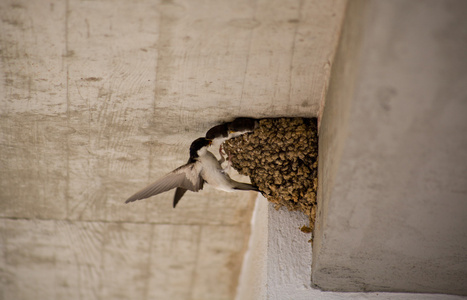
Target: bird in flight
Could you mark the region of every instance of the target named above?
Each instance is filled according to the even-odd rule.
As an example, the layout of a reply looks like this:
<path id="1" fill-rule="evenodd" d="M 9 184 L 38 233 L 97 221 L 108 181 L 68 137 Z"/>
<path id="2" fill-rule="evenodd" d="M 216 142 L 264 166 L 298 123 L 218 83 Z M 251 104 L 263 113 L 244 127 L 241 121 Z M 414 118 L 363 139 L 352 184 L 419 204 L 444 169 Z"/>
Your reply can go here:
<path id="1" fill-rule="evenodd" d="M 247 183 L 243 183 L 232 180 L 228 174 L 224 171 L 216 157 L 207 149 L 211 144 L 213 140 L 203 137 L 201 137 L 192 142 L 190 149 L 190 157 L 187 163 L 181 166 L 169 173 L 164 177 L 154 182 L 136 193 L 127 199 L 125 203 L 133 202 L 137 200 L 145 199 L 150 197 L 170 190 L 176 188 L 173 201 L 173 207 L 175 207 L 187 190 L 197 192 L 202 189 L 205 182 L 216 189 L 231 192 L 238 190 L 255 191 L 259 191 L 257 187 Z"/>

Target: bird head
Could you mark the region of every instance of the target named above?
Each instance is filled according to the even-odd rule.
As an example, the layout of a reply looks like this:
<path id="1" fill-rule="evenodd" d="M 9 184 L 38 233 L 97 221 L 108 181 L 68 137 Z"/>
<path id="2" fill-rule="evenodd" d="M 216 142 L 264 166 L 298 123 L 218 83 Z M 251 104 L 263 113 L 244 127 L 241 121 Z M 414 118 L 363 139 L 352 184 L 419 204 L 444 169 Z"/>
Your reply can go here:
<path id="1" fill-rule="evenodd" d="M 190 158 L 195 158 L 199 156 L 198 152 L 202 149 L 207 147 L 211 145 L 212 141 L 211 139 L 208 139 L 204 137 L 201 137 L 192 142 L 192 143 L 190 147 Z"/>
<path id="2" fill-rule="evenodd" d="M 216 138 L 225 138 L 228 136 L 227 129 L 228 131 L 227 124 L 225 123 L 212 127 L 206 134 L 206 138 L 212 140 Z"/>

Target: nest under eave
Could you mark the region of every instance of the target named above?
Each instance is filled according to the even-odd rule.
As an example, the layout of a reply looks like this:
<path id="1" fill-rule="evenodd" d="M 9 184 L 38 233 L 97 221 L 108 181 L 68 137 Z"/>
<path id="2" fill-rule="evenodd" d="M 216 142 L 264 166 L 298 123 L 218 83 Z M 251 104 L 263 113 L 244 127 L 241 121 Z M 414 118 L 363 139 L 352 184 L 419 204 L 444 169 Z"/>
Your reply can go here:
<path id="1" fill-rule="evenodd" d="M 224 150 L 230 155 L 232 165 L 239 173 L 250 177 L 252 184 L 256 185 L 266 198 L 271 202 L 275 203 L 277 208 L 284 206 L 291 210 L 298 210 L 309 216 L 310 224 L 309 228 L 302 228 L 303 231 L 312 232 L 316 211 L 317 174 L 318 154 L 318 138 L 316 118 L 273 118 L 271 119 L 261 119 L 257 128 L 252 132 L 224 142 Z"/>

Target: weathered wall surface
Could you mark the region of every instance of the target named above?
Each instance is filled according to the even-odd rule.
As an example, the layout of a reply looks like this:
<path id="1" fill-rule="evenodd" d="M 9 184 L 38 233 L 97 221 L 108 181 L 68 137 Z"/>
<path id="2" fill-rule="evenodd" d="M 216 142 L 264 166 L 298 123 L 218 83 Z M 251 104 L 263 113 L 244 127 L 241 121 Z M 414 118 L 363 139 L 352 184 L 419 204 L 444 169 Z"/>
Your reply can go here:
<path id="1" fill-rule="evenodd" d="M 363 42 L 355 93 L 344 94 L 341 89 L 349 83 L 349 78 L 337 76 L 331 83 L 320 131 L 320 162 L 325 170 L 319 174 L 329 184 L 322 190 L 313 256 L 313 282 L 320 288 L 337 291 L 402 291 L 467 295 L 467 189 L 467 83 L 467 3 L 463 1 L 371 1 L 363 31 Z"/>
<path id="2" fill-rule="evenodd" d="M 316 116 L 324 93 L 344 11 L 345 1 L 144 1 L 77 1 L 73 0 L 21 1 L 0 1 L 0 181 L 0 299 L 108 299 L 233 299 L 249 232 L 249 224 L 253 202 L 247 194 L 227 194 L 207 188 L 199 194 L 187 194 L 175 211 L 171 205 L 171 193 L 129 205 L 122 202 L 135 191 L 187 161 L 189 143 L 219 121 L 236 116 Z"/>

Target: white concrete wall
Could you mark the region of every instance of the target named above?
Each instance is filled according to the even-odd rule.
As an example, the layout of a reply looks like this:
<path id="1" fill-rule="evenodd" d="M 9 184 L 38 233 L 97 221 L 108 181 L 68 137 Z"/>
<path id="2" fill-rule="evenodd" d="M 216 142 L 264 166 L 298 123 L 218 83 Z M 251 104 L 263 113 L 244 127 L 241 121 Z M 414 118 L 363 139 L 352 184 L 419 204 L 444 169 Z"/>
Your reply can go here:
<path id="1" fill-rule="evenodd" d="M 359 72 L 354 85 L 351 79 L 338 75 L 331 83 L 320 131 L 320 163 L 321 189 L 313 262 L 313 282 L 323 289 L 337 291 L 402 291 L 456 294 L 467 295 L 467 192 L 466 188 L 467 176 L 467 22 L 465 16 L 467 5 L 466 1 L 370 1 L 362 33 L 363 41 L 357 68 Z M 341 85 L 345 87 L 355 85 L 355 93 L 342 94 Z M 334 71 L 340 71 L 337 57 Z"/>
<path id="2" fill-rule="evenodd" d="M 268 216 L 268 240 L 263 242 L 267 246 L 267 258 L 266 262 L 268 271 L 267 276 L 267 287 L 266 296 L 254 298 L 243 298 L 247 299 L 290 300 L 307 300 L 311 299 L 330 300 L 338 300 L 342 299 L 349 300 L 371 299 L 384 300 L 456 300 L 466 299 L 466 297 L 439 294 L 415 293 L 355 292 L 336 292 L 322 291 L 311 283 L 311 269 L 312 255 L 311 246 L 308 242 L 310 235 L 302 233 L 298 228 L 307 222 L 306 216 L 297 212 L 290 212 L 285 209 L 276 211 L 271 203 L 267 212 Z M 342 249 L 343 253 L 347 249 Z M 257 215 L 259 219 L 263 218 Z"/>
<path id="3" fill-rule="evenodd" d="M 259 194 L 255 203 L 255 207 L 252 218 L 250 239 L 247 252 L 245 254 L 236 297 L 237 300 L 246 300 L 267 299 L 268 283 L 268 262 L 267 264 L 268 256 L 268 238 L 269 240 L 268 230 L 269 226 L 268 221 L 268 201 Z"/>

